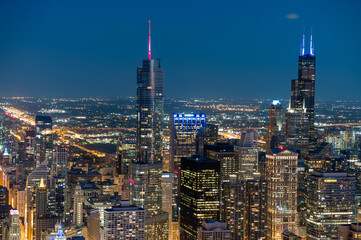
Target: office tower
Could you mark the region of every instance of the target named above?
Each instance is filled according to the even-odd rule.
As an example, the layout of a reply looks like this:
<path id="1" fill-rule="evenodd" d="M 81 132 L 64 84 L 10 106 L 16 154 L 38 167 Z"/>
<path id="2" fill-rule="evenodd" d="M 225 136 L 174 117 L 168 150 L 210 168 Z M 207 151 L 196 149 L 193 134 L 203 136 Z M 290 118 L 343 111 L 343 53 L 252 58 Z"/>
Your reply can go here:
<path id="1" fill-rule="evenodd" d="M 100 212 L 98 209 L 94 209 L 94 208 L 89 207 L 87 208 L 86 209 L 86 215 L 87 233 L 87 239 L 90 240 L 99 240 L 100 232 Z"/>
<path id="2" fill-rule="evenodd" d="M 130 140 L 122 140 L 118 142 L 117 151 L 117 173 L 127 175 L 129 171 L 130 165 L 130 163 L 135 161 L 135 157 L 136 151 L 135 152 L 136 146 L 136 141 Z"/>
<path id="3" fill-rule="evenodd" d="M 307 185 L 306 205 L 307 213 L 307 240 L 320 239 L 338 239 L 338 225 L 345 224 L 350 224 L 354 221 L 355 207 L 355 178 L 344 172 L 314 172 L 308 176 Z"/>
<path id="4" fill-rule="evenodd" d="M 63 146 L 56 146 L 53 150 L 53 164 L 52 168 L 51 173 L 52 178 L 50 180 L 53 186 L 48 190 L 50 191 L 49 200 L 49 211 L 57 216 L 64 221 L 65 219 L 65 212 L 69 211 L 68 207 L 69 203 L 65 201 L 68 197 L 67 180 L 68 165 L 67 154 L 67 148 Z"/>
<path id="5" fill-rule="evenodd" d="M 150 20 L 149 23 L 149 40 L 148 59 L 143 60 L 143 66 L 137 70 L 137 116 L 136 139 L 136 159 L 131 165 L 130 182 L 130 199 L 132 204 L 145 209 L 146 217 L 146 237 L 150 239 L 168 239 L 168 216 L 162 209 L 162 200 L 161 196 L 162 192 L 161 184 L 162 166 L 162 156 L 163 150 L 162 131 L 164 106 L 163 85 L 163 70 L 160 66 L 160 61 L 151 57 L 150 28 Z"/>
<path id="6" fill-rule="evenodd" d="M 42 178 L 39 185 L 36 187 L 34 199 L 34 203 L 32 209 L 33 216 L 27 221 L 31 221 L 28 223 L 31 227 L 32 226 L 32 222 L 34 222 L 34 227 L 33 231 L 34 235 L 33 235 L 35 240 L 40 240 L 44 231 L 50 231 L 48 230 L 54 228 L 55 224 L 59 219 L 55 217 L 50 215 L 48 209 L 48 191 L 47 187 L 44 182 L 44 179 Z M 34 219 L 33 221 L 30 219 Z M 32 236 L 32 234 L 29 235 Z"/>
<path id="7" fill-rule="evenodd" d="M 37 186 L 35 194 L 35 217 L 37 218 L 45 216 L 47 213 L 47 188 L 45 184 L 44 183 L 44 179 L 41 179 L 41 181 L 39 185 Z"/>
<path id="8" fill-rule="evenodd" d="M 282 135 L 283 133 L 283 126 L 282 111 L 282 107 L 281 102 L 277 100 L 273 100 L 269 107 L 269 119 L 266 136 L 266 152 L 269 152 L 270 148 L 271 142 L 272 137 L 276 135 Z"/>
<path id="9" fill-rule="evenodd" d="M 104 240 L 122 239 L 137 240 L 143 240 L 147 239 L 145 236 L 145 210 L 141 208 L 124 203 L 119 206 L 115 206 L 110 209 L 106 209 L 105 212 L 104 238 Z"/>
<path id="10" fill-rule="evenodd" d="M 170 171 L 180 171 L 181 157 L 190 157 L 196 153 L 196 137 L 199 132 L 206 126 L 206 114 L 172 114 L 170 122 L 171 123 L 170 130 Z"/>
<path id="11" fill-rule="evenodd" d="M 197 230 L 201 225 L 204 220 L 218 220 L 220 212 L 220 164 L 218 161 L 209 159 L 201 158 L 197 156 L 186 158 L 182 158 L 181 165 L 180 209 L 180 240 L 197 239 Z"/>
<path id="12" fill-rule="evenodd" d="M 131 199 L 130 198 L 130 184 L 128 179 L 129 179 L 131 174 L 130 170 L 130 166 L 132 162 L 135 162 L 135 158 L 136 156 L 135 152 L 136 146 L 136 141 L 130 140 L 125 140 L 127 139 L 123 140 L 120 140 L 117 145 L 116 160 L 117 171 L 118 177 L 120 184 L 122 199 L 127 200 Z"/>
<path id="13" fill-rule="evenodd" d="M 9 228 L 8 240 L 20 240 L 21 238 L 20 226 L 19 221 L 19 214 L 18 210 L 14 209 L 13 209 L 11 210 L 10 211 Z"/>
<path id="14" fill-rule="evenodd" d="M 206 153 L 206 158 L 219 161 L 220 163 L 220 176 L 221 184 L 226 182 L 230 182 L 231 177 L 237 174 L 238 174 L 238 168 L 239 170 L 238 161 L 238 153 L 234 150 L 234 146 L 229 144 L 219 143 L 218 144 L 212 145 L 206 145 L 204 146 L 204 150 Z"/>
<path id="15" fill-rule="evenodd" d="M 258 149 L 257 144 L 258 132 L 255 130 L 249 130 L 242 132 L 241 138 L 239 146 L 235 146 L 238 152 L 239 162 L 238 170 L 239 168 L 239 176 L 240 180 L 254 179 L 253 178 L 253 174 L 258 171 Z"/>
<path id="16" fill-rule="evenodd" d="M 24 156 L 25 160 L 35 160 L 35 131 L 31 130 L 25 132 L 24 141 Z"/>
<path id="17" fill-rule="evenodd" d="M 85 198 L 81 188 L 81 186 L 78 181 L 78 183 L 75 188 L 74 196 L 73 211 L 73 223 L 78 226 L 82 226 L 83 224 L 83 205 Z"/>
<path id="18" fill-rule="evenodd" d="M 196 137 L 196 141 L 197 149 L 196 154 L 202 156 L 200 157 L 205 157 L 205 153 L 204 148 L 205 145 L 214 145 L 217 143 L 218 135 L 218 127 L 219 126 L 215 125 L 208 124 L 205 128 L 201 129 L 199 133 L 198 133 Z"/>
<path id="19" fill-rule="evenodd" d="M 66 178 L 68 169 L 68 159 L 67 148 L 64 146 L 56 146 L 53 151 L 53 163 L 54 163 L 52 167 L 53 167 L 53 176 L 61 176 L 65 178 Z"/>
<path id="20" fill-rule="evenodd" d="M 53 151 L 53 139 L 52 122 L 52 118 L 48 116 L 41 116 L 37 115 L 35 118 L 35 125 L 37 138 L 37 165 L 44 161 L 46 159 L 48 162 L 48 166 L 49 170 L 50 170 L 53 164 L 52 165 Z"/>
<path id="21" fill-rule="evenodd" d="M 302 108 L 303 109 L 294 109 L 290 108 L 285 115 L 285 136 L 288 138 L 289 146 L 296 150 L 302 156 L 307 155 L 309 151 L 309 118 L 307 114 L 306 109 Z"/>
<path id="22" fill-rule="evenodd" d="M 338 225 L 338 239 L 341 240 L 356 240 L 361 239 L 361 224 L 358 222 L 354 222 L 356 223 Z"/>
<path id="23" fill-rule="evenodd" d="M 16 208 L 19 212 L 19 217 L 25 218 L 25 213 L 26 197 L 26 192 L 25 188 L 22 189 L 17 191 L 17 195 Z"/>
<path id="24" fill-rule="evenodd" d="M 291 95 L 290 110 L 291 110 L 300 114 L 295 116 L 302 118 L 305 116 L 300 113 L 304 113 L 307 118 L 307 129 L 301 131 L 306 131 L 308 136 L 308 144 L 309 142 L 308 150 L 312 152 L 316 145 L 316 132 L 314 128 L 314 116 L 315 94 L 315 66 L 316 58 L 314 54 L 314 47 L 312 41 L 312 33 L 311 31 L 310 44 L 310 49 L 309 53 L 305 53 L 305 34 L 303 34 L 303 38 L 300 55 L 298 61 L 298 79 L 292 80 L 291 89 Z"/>
<path id="25" fill-rule="evenodd" d="M 281 239 L 282 233 L 287 230 L 295 234 L 297 223 L 297 173 L 298 155 L 296 151 L 290 148 L 286 149 L 281 148 L 277 149 L 271 149 L 270 153 L 266 154 L 267 162 L 266 176 L 267 182 L 267 239 Z"/>
<path id="26" fill-rule="evenodd" d="M 169 220 L 169 239 L 179 239 L 179 208 L 178 185 L 178 177 L 176 173 L 170 172 L 163 172 L 162 177 L 162 209 L 168 213 Z"/>
<path id="27" fill-rule="evenodd" d="M 227 224 L 225 222 L 213 220 L 207 220 L 209 221 L 204 221 L 202 222 L 202 226 L 198 228 L 198 235 L 197 240 L 211 240 L 215 239 L 220 240 L 231 240 L 231 232 L 232 231 L 227 228 Z"/>

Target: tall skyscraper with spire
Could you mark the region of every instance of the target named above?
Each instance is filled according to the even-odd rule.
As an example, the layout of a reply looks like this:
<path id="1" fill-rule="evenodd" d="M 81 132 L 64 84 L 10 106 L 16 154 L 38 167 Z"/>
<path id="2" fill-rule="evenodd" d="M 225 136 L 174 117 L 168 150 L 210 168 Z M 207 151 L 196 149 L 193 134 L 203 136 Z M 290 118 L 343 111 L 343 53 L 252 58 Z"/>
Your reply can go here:
<path id="1" fill-rule="evenodd" d="M 312 37 L 312 31 L 311 29 L 310 44 L 310 48 L 308 53 L 306 53 L 305 48 L 305 35 L 303 32 L 303 36 L 298 64 L 298 78 L 293 80 L 292 79 L 291 94 L 291 98 L 290 107 L 288 111 L 289 114 L 286 114 L 286 134 L 288 138 L 294 138 L 291 136 L 304 136 L 304 134 L 300 133 L 293 133 L 291 124 L 289 123 L 296 122 L 301 122 L 291 118 L 292 113 L 296 113 L 294 114 L 302 117 L 299 118 L 307 118 L 307 123 L 304 124 L 307 132 L 306 136 L 308 136 L 308 147 L 307 151 L 313 151 L 315 147 L 316 143 L 316 132 L 314 128 L 314 116 L 315 94 L 315 68 L 316 58 L 314 54 L 314 47 Z M 299 132 L 301 128 L 293 128 L 294 130 Z M 292 146 L 292 139 L 289 140 Z"/>
<path id="2" fill-rule="evenodd" d="M 143 60 L 142 67 L 137 69 L 137 118 L 136 141 L 136 156 L 135 160 L 130 166 L 130 200 L 132 204 L 145 209 L 146 219 L 146 239 L 167 239 L 168 235 L 168 214 L 162 210 L 162 187 L 161 183 L 162 173 L 162 153 L 163 149 L 162 132 L 164 105 L 163 87 L 164 75 L 158 59 L 152 59 L 151 52 L 151 25 L 149 20 L 148 58 Z"/>
<path id="3" fill-rule="evenodd" d="M 164 79 L 163 70 L 160 66 L 159 59 L 151 59 L 151 37 L 150 20 L 149 23 L 149 32 L 148 55 L 148 59 L 144 59 L 142 67 L 137 69 L 137 114 L 136 157 L 137 162 L 146 163 L 155 163 L 162 162 L 162 124 L 164 108 L 164 98 L 163 94 L 164 84 Z"/>

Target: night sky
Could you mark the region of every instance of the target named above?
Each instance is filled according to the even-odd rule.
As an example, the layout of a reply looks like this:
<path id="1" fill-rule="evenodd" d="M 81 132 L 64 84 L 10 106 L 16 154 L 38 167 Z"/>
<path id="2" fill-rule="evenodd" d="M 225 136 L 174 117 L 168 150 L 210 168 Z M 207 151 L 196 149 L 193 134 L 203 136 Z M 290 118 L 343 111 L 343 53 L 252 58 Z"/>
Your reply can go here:
<path id="1" fill-rule="evenodd" d="M 0 8 L 0 96 L 45 96 L 68 97 L 91 96 L 136 96 L 136 69 L 147 56 L 148 19 L 152 19 L 152 57 L 160 58 L 165 74 L 165 96 L 178 98 L 189 97 L 199 97 L 216 98 L 221 97 L 244 98 L 289 98 L 291 79 L 297 78 L 297 64 L 303 28 L 306 28 L 306 39 L 308 51 L 308 35 L 312 26 L 317 61 L 316 78 L 316 99 L 361 100 L 361 1 L 355 0 L 305 1 L 293 0 L 275 1 L 203 1 L 169 0 L 165 1 L 151 0 L 140 1 L 132 0 L 127 1 L 115 0 L 98 1 L 90 0 L 45 0 L 27 1 L 1 0 Z"/>

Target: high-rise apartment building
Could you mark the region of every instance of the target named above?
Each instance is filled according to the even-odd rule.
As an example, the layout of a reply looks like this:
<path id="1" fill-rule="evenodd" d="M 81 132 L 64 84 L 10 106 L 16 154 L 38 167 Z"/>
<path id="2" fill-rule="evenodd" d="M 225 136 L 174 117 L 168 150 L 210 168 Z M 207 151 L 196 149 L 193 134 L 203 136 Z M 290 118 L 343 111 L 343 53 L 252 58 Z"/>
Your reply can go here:
<path id="1" fill-rule="evenodd" d="M 267 227 L 266 223 L 267 207 L 267 185 L 266 181 L 263 181 L 258 177 L 252 180 L 247 180 L 245 183 L 245 188 L 244 195 L 245 193 L 244 202 L 245 205 L 244 210 L 244 233 L 245 239 L 252 240 L 262 240 L 266 239 L 266 235 Z"/>
<path id="2" fill-rule="evenodd" d="M 180 208 L 180 239 L 185 240 L 197 239 L 197 230 L 201 225 L 204 220 L 218 220 L 220 212 L 220 163 L 217 161 L 196 156 L 181 159 L 181 167 Z"/>
<path id="3" fill-rule="evenodd" d="M 338 239 L 338 225 L 345 224 L 350 224 L 354 221 L 355 213 L 355 176 L 350 176 L 345 172 L 319 172 L 315 171 L 310 174 L 307 179 L 306 202 L 307 215 L 306 219 L 307 229 L 307 240 L 319 240 Z"/>
<path id="4" fill-rule="evenodd" d="M 137 240 L 143 240 L 147 239 L 145 233 L 145 210 L 141 208 L 127 204 L 124 202 L 119 206 L 115 206 L 110 209 L 105 209 L 104 224 L 104 240 L 122 239 Z"/>
<path id="5" fill-rule="evenodd" d="M 282 233 L 287 230 L 296 234 L 297 226 L 297 175 L 298 155 L 296 151 L 291 149 L 278 148 L 280 149 L 271 149 L 269 153 L 266 156 L 266 170 L 267 192 L 267 239 L 282 239 Z"/>
<path id="6" fill-rule="evenodd" d="M 231 239 L 237 240 L 250 239 L 256 240 L 257 239 L 265 239 L 267 229 L 266 225 L 267 201 L 266 203 L 267 195 L 267 186 L 266 182 L 260 179 L 258 175 L 253 180 L 237 181 L 236 177 L 229 183 L 223 183 L 221 207 L 221 220 L 226 222 L 228 227 L 231 231 Z"/>

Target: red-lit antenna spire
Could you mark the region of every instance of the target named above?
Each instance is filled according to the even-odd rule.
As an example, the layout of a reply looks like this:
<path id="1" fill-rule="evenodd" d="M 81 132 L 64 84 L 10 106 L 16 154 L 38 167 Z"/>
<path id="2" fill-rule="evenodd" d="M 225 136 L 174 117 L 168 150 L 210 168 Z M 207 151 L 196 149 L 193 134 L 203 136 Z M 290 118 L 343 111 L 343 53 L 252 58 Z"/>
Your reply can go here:
<path id="1" fill-rule="evenodd" d="M 149 33 L 148 48 L 148 58 L 150 61 L 151 57 L 151 22 L 149 19 L 148 23 L 149 21 Z"/>

